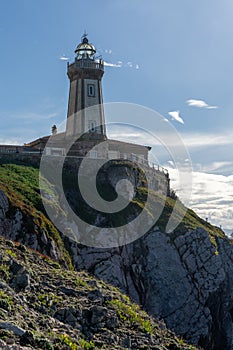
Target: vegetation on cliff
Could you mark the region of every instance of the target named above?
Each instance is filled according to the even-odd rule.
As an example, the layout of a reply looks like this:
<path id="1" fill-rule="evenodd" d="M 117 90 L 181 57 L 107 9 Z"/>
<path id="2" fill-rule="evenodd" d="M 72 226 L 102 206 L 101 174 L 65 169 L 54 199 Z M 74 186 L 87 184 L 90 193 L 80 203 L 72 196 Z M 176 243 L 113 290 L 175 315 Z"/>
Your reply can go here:
<path id="1" fill-rule="evenodd" d="M 23 212 L 31 216 L 38 227 L 45 228 L 49 235 L 53 237 L 61 250 L 64 259 L 69 260 L 65 250 L 59 233 L 52 223 L 47 218 L 43 206 L 40 194 L 39 181 L 39 169 L 30 165 L 0 164 L 0 190 L 3 190 L 7 195 L 11 204 L 11 210 L 18 208 Z M 176 207 L 175 216 L 180 223 L 175 232 L 185 230 L 194 230 L 200 227 L 206 230 L 209 234 L 213 243 L 216 237 L 225 237 L 223 231 L 219 228 L 210 224 L 201 218 L 193 211 L 187 208 L 178 200 L 168 197 L 167 196 L 162 214 L 156 224 L 163 232 L 177 201 L 178 205 Z M 64 174 L 63 183 L 67 191 L 75 194 L 70 200 L 70 204 L 83 218 L 91 223 L 95 221 L 95 211 L 88 207 L 84 201 L 77 188 L 77 176 L 68 172 Z M 137 192 L 137 196 L 133 199 L 131 208 L 127 209 L 129 216 L 133 213 L 137 213 L 141 211 L 147 198 L 147 189 L 144 187 L 140 187 Z M 102 195 L 111 199 L 111 186 L 108 184 L 99 184 L 99 190 Z M 45 186 L 43 190 L 49 194 L 51 206 L 53 204 L 52 200 L 54 193 L 53 187 L 46 179 L 43 184 Z M 160 208 L 164 202 L 164 197 L 153 191 L 152 197 L 156 207 Z M 114 214 L 111 218 L 113 224 L 122 224 L 122 215 Z M 109 221 L 109 217 L 101 222 Z M 112 190 L 112 197 L 114 198 L 114 190 Z M 149 214 L 154 217 L 153 211 Z M 58 211 L 62 209 L 54 208 Z"/>
<path id="2" fill-rule="evenodd" d="M 4 344 L 18 344 L 22 346 L 29 346 L 33 349 L 57 350 L 100 349 L 155 349 L 159 350 L 174 349 L 187 349 L 191 350 L 196 348 L 184 342 L 167 329 L 163 322 L 156 322 L 117 289 L 97 279 L 85 272 L 74 272 L 63 268 L 57 263 L 38 253 L 32 251 L 22 245 L 0 238 L 0 345 L 3 349 Z"/>

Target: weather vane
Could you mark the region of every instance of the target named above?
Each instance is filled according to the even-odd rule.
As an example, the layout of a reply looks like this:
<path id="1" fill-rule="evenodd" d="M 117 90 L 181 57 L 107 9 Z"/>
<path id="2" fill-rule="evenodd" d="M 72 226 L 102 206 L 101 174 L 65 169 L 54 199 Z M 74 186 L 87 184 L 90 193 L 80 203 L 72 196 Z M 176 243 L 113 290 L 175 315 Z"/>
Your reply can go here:
<path id="1" fill-rule="evenodd" d="M 83 33 L 82 39 L 88 38 L 87 37 L 88 35 L 85 29 L 84 31 L 84 35 Z"/>

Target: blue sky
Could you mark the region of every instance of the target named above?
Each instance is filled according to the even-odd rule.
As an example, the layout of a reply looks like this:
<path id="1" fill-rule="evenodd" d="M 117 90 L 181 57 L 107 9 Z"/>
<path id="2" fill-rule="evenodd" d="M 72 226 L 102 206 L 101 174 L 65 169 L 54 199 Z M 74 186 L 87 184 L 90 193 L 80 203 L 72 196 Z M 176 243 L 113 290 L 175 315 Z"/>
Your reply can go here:
<path id="1" fill-rule="evenodd" d="M 120 68 L 106 67 L 103 83 L 104 101 L 109 103 L 121 101 L 135 103 L 154 109 L 170 120 L 182 137 L 190 153 L 195 171 L 202 174 L 214 174 L 216 183 L 222 176 L 228 184 L 233 168 L 233 120 L 232 116 L 233 106 L 232 92 L 233 88 L 233 43 L 232 39 L 233 25 L 233 0 L 176 0 L 115 0 L 91 0 L 87 1 L 71 0 L 0 0 L 0 41 L 1 59 L 0 110 L 1 122 L 0 142 L 26 142 L 50 132 L 52 125 L 61 123 L 66 116 L 68 93 L 68 80 L 66 74 L 66 61 L 60 59 L 63 55 L 73 61 L 74 51 L 85 29 L 90 40 L 101 54 L 106 62 L 113 63 L 122 62 Z M 229 228 L 231 226 L 232 212 L 227 223 L 224 217 L 225 210 L 233 204 L 229 202 L 221 213 L 222 221 L 213 217 L 214 224 L 220 222 Z M 191 99 L 204 101 L 210 106 L 218 106 L 214 109 L 191 106 L 186 102 Z M 185 124 L 178 123 L 167 113 L 178 111 Z M 153 126 L 145 121 L 145 128 L 153 130 Z M 201 208 L 200 214 L 211 216 L 206 206 L 207 214 Z"/>

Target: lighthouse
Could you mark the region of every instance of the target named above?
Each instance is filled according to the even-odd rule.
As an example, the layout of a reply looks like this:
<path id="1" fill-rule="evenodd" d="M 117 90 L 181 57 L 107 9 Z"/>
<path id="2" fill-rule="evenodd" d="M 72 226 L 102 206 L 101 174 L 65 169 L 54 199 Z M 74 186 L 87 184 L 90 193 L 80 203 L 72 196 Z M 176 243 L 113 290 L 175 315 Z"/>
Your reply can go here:
<path id="1" fill-rule="evenodd" d="M 54 124 L 52 127 L 52 135 L 45 136 L 26 144 L 27 147 L 31 147 L 41 153 L 45 150 L 47 156 L 69 156 L 81 158 L 104 159 L 116 159 L 137 161 L 148 164 L 148 153 L 151 147 L 134 143 L 124 142 L 107 138 L 103 103 L 102 88 L 102 78 L 104 74 L 104 61 L 96 57 L 96 50 L 93 44 L 89 43 L 86 32 L 82 37 L 80 42 L 75 50 L 75 56 L 74 63 L 67 63 L 67 73 L 69 80 L 69 92 L 68 107 L 66 119 L 66 128 L 64 132 L 60 132 Z"/>
<path id="2" fill-rule="evenodd" d="M 70 83 L 67 118 L 66 137 L 76 137 L 85 140 L 99 141 L 106 140 L 106 133 L 103 103 L 102 88 L 102 79 L 104 72 L 104 63 L 102 59 L 96 59 L 95 55 L 96 51 L 95 46 L 88 42 L 87 34 L 84 34 L 81 42 L 77 47 L 75 51 L 75 61 L 72 63 L 67 65 L 67 73 Z"/>

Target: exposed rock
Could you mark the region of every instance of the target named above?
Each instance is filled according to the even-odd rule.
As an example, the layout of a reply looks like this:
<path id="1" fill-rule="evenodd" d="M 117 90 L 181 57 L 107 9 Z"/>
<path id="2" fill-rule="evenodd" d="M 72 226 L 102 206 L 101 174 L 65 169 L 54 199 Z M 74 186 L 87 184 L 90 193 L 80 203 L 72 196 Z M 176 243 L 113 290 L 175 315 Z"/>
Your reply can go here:
<path id="1" fill-rule="evenodd" d="M 78 293 L 77 292 L 75 289 L 64 287 L 66 286 L 61 286 L 59 289 L 61 292 L 68 296 L 74 296 Z"/>
<path id="2" fill-rule="evenodd" d="M 127 246 L 111 249 L 100 249 L 90 248 L 78 245 L 77 249 L 79 253 L 76 257 L 76 268 L 89 270 L 98 277 L 120 288 L 152 315 L 164 319 L 168 327 L 172 328 L 179 334 L 195 344 L 200 344 L 206 349 L 233 349 L 232 317 L 233 313 L 233 246 L 225 239 L 217 239 L 217 246 L 212 244 L 207 233 L 202 229 L 177 235 L 173 237 L 156 229 L 143 237 Z"/>
<path id="3" fill-rule="evenodd" d="M 5 350 L 34 350 L 33 348 L 29 347 L 21 346 L 16 344 L 12 345 L 8 345 L 7 343 L 2 340 L 0 340 L 0 349 Z"/>
<path id="4" fill-rule="evenodd" d="M 107 310 L 106 307 L 98 306 L 93 306 L 91 310 L 91 319 L 90 321 L 92 325 L 95 325 L 101 323 L 104 319 L 107 314 Z"/>
<path id="5" fill-rule="evenodd" d="M 22 272 L 17 274 L 12 280 L 11 285 L 11 287 L 18 291 L 26 290 L 30 285 L 30 276 L 29 274 L 26 270 Z"/>
<path id="6" fill-rule="evenodd" d="M 27 331 L 21 336 L 20 340 L 20 344 L 23 345 L 30 345 L 35 346 L 35 338 L 32 332 L 28 331 Z"/>
<path id="7" fill-rule="evenodd" d="M 10 271 L 11 272 L 13 277 L 12 277 L 10 285 L 13 288 L 17 291 L 22 291 L 28 289 L 30 286 L 30 275 L 28 271 L 22 266 L 24 265 L 19 264 L 14 260 L 11 262 Z"/>
<path id="8" fill-rule="evenodd" d="M 76 272 L 63 269 L 56 263 L 28 249 L 23 251 L 19 245 L 0 238 L 1 263 L 4 268 L 9 269 L 11 275 L 17 276 L 26 271 L 30 271 L 30 289 L 17 291 L 9 286 L 9 280 L 7 276 L 1 284 L 0 300 L 11 306 L 5 310 L 0 309 L 0 338 L 4 338 L 3 349 L 16 350 L 23 350 L 26 345 L 28 349 L 53 350 L 59 350 L 69 348 L 86 349 L 90 348 L 112 350 L 117 349 L 122 350 L 131 344 L 131 349 L 139 349 L 143 346 L 152 349 L 159 344 L 163 350 L 173 349 L 178 350 L 190 350 L 190 346 L 182 342 L 180 345 L 174 334 L 165 327 L 156 322 L 117 289 L 91 276 L 86 272 Z M 148 331 L 152 336 L 147 336 Z M 11 249 L 9 255 L 9 245 Z"/>
<path id="9" fill-rule="evenodd" d="M 127 337 L 122 340 L 122 344 L 123 348 L 125 348 L 130 349 L 131 347 L 131 338 L 129 337 Z"/>
<path id="10" fill-rule="evenodd" d="M 80 310 L 76 309 L 73 307 L 69 307 L 67 308 L 61 308 L 56 311 L 54 315 L 54 317 L 64 323 L 66 323 L 72 326 L 73 327 L 77 327 L 78 323 L 77 321 L 80 321 L 82 314 Z"/>
<path id="11" fill-rule="evenodd" d="M 13 333 L 13 334 L 17 336 L 21 336 L 25 333 L 25 329 L 24 331 L 21 327 L 16 326 L 16 325 L 9 322 L 0 322 L 0 329 L 4 329 L 9 331 Z"/>
<path id="12" fill-rule="evenodd" d="M 37 226 L 33 221 L 32 217 L 24 213 L 18 208 L 16 208 L 15 213 L 7 217 L 6 215 L 9 209 L 9 202 L 7 197 L 3 191 L 0 191 L 0 235 L 8 239 L 19 242 L 31 248 L 51 257 L 55 260 L 59 260 L 61 258 L 61 254 L 58 247 L 54 241 L 54 240 L 47 236 L 45 230 Z"/>
<path id="13" fill-rule="evenodd" d="M 7 197 L 5 193 L 1 190 L 0 191 L 0 219 L 6 218 L 5 217 L 5 216 L 9 209 L 9 202 Z"/>
<path id="14" fill-rule="evenodd" d="M 114 315 L 110 315 L 107 319 L 105 323 L 106 323 L 106 327 L 111 330 L 113 330 L 118 327 L 119 324 L 118 319 L 116 315 L 117 314 L 112 314 Z"/>
<path id="15" fill-rule="evenodd" d="M 87 293 L 89 294 L 87 295 L 89 299 L 93 301 L 97 301 L 97 300 L 101 302 L 102 302 L 102 298 L 103 298 L 101 291 L 99 289 L 95 289 L 93 290 Z"/>

